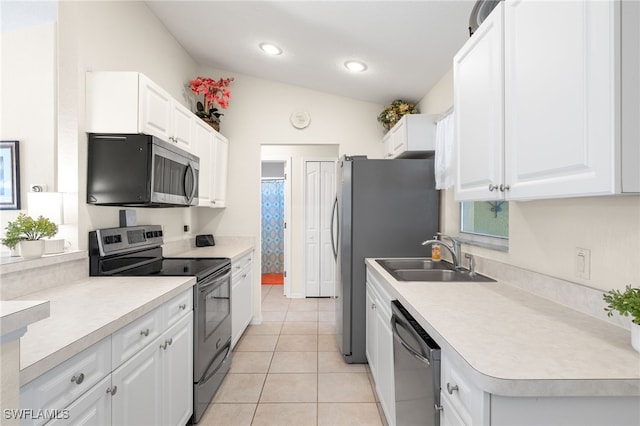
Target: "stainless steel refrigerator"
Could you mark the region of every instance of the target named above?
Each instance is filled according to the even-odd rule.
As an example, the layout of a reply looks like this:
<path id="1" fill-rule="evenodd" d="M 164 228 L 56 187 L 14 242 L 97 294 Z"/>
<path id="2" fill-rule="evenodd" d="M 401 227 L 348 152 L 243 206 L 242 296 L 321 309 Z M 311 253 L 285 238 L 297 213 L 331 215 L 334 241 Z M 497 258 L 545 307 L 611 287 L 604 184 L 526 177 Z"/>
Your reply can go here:
<path id="1" fill-rule="evenodd" d="M 366 272 L 364 259 L 368 257 L 405 257 L 430 256 L 430 247 L 422 247 L 421 242 L 434 236 L 438 230 L 439 220 L 439 191 L 435 190 L 434 163 L 432 159 L 407 159 L 385 160 L 367 159 L 363 156 L 341 157 L 338 165 L 337 194 L 334 210 L 332 227 L 337 269 L 336 333 L 340 349 L 347 363 L 365 363 Z"/>

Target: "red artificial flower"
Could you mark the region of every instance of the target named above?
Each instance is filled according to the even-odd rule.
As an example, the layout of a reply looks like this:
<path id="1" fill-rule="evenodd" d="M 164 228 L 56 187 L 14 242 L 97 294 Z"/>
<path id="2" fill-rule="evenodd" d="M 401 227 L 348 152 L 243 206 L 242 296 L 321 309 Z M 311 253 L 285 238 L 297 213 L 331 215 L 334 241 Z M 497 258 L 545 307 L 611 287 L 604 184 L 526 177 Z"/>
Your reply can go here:
<path id="1" fill-rule="evenodd" d="M 230 91 L 226 89 L 234 80 L 234 77 L 216 80 L 209 78 L 199 76 L 195 79 L 190 81 L 190 87 L 193 92 L 197 94 L 204 94 L 205 100 L 212 104 L 217 101 L 221 108 L 225 108 L 229 105 L 228 100 L 231 96 Z"/>

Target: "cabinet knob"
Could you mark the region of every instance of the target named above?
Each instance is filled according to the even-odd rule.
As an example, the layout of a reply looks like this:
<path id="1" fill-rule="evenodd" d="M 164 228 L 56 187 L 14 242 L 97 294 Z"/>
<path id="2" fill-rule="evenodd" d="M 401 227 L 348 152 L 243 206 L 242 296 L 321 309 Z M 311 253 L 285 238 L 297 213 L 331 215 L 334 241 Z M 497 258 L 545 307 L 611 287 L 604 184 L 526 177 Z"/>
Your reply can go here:
<path id="1" fill-rule="evenodd" d="M 166 350 L 166 349 L 168 345 L 167 346 L 167 341 L 166 341 L 162 344 L 160 344 L 160 348 L 164 350 Z"/>
<path id="2" fill-rule="evenodd" d="M 117 386 L 114 386 L 107 388 L 106 392 L 107 394 L 111 394 L 113 397 L 117 392 Z"/>
<path id="3" fill-rule="evenodd" d="M 444 409 L 442 405 L 434 404 L 434 407 L 436 412 L 440 411 L 444 411 Z"/>
<path id="4" fill-rule="evenodd" d="M 77 385 L 81 384 L 84 380 L 85 377 L 83 373 L 78 374 L 80 375 L 76 375 L 72 376 L 71 381 L 72 382 L 77 384 Z"/>
<path id="5" fill-rule="evenodd" d="M 170 338 L 167 340 L 168 346 L 171 346 L 173 341 L 172 338 Z"/>
<path id="6" fill-rule="evenodd" d="M 185 310 L 186 308 L 186 304 L 180 304 L 179 307 L 180 310 Z"/>
<path id="7" fill-rule="evenodd" d="M 502 184 L 499 186 L 499 190 L 502 192 L 508 191 L 510 189 L 509 185 L 506 185 Z"/>
<path id="8" fill-rule="evenodd" d="M 376 309 L 376 304 L 374 303 L 371 304 L 371 309 Z"/>
<path id="9" fill-rule="evenodd" d="M 144 337 L 149 336 L 150 330 L 148 328 L 140 331 L 140 335 L 144 336 L 146 336 Z"/>
<path id="10" fill-rule="evenodd" d="M 459 390 L 458 385 L 451 386 L 450 383 L 447 382 L 447 392 L 451 395 L 452 395 L 454 391 L 458 391 Z"/>
<path id="11" fill-rule="evenodd" d="M 498 189 L 500 187 L 497 185 L 489 184 L 489 187 L 488 188 L 490 192 L 494 192 L 493 191 Z"/>

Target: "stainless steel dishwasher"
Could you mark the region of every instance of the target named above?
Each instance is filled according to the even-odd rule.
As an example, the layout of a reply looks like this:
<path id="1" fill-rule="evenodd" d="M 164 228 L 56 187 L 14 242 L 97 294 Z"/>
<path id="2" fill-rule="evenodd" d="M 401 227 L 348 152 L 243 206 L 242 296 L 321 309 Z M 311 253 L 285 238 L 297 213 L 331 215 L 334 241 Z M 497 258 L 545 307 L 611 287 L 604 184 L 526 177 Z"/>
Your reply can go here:
<path id="1" fill-rule="evenodd" d="M 398 301 L 394 300 L 392 304 L 392 313 L 391 324 L 393 332 L 393 339 L 396 412 L 396 426 L 439 426 L 440 422 L 440 348 L 437 344 Z"/>

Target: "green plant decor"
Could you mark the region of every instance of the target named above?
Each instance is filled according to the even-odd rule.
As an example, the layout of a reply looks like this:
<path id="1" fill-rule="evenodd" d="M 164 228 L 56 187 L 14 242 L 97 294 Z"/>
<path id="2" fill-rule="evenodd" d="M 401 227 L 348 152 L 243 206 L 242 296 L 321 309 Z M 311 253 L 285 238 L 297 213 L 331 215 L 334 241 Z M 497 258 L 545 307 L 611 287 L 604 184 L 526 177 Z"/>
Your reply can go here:
<path id="1" fill-rule="evenodd" d="M 603 299 L 608 305 L 605 310 L 610 318 L 613 314 L 613 311 L 617 311 L 621 316 L 631 316 L 633 323 L 640 325 L 640 288 L 632 288 L 629 284 L 623 292 L 616 290 L 611 290 L 603 295 Z"/>
<path id="2" fill-rule="evenodd" d="M 5 229 L 6 231 L 5 237 L 0 240 L 1 243 L 12 250 L 20 241 L 27 240 L 38 240 L 44 237 L 52 237 L 56 235 L 58 231 L 58 226 L 45 217 L 41 216 L 35 219 L 21 212 L 15 221 L 9 221 Z"/>
<path id="3" fill-rule="evenodd" d="M 390 105 L 385 106 L 382 112 L 378 115 L 377 120 L 383 125 L 386 130 L 390 130 L 405 114 L 415 114 L 419 113 L 418 108 L 414 104 L 398 99 L 393 101 Z"/>
<path id="4" fill-rule="evenodd" d="M 213 107 L 206 111 L 204 106 L 202 102 L 198 101 L 196 106 L 197 110 L 195 114 L 200 118 L 206 118 L 211 120 L 215 123 L 220 123 L 220 117 L 225 115 L 219 112 L 218 108 Z"/>

